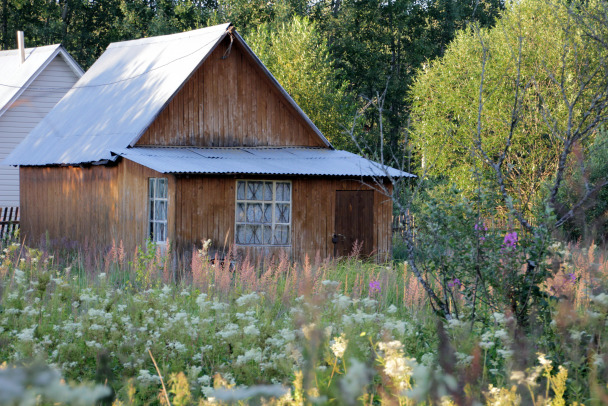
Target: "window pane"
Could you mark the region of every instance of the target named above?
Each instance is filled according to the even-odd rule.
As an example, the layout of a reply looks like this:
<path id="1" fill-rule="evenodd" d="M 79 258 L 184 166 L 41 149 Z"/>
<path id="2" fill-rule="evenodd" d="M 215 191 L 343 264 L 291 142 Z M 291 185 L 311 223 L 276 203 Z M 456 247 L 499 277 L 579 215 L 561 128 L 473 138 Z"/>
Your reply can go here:
<path id="1" fill-rule="evenodd" d="M 156 179 L 154 178 L 150 178 L 149 181 L 149 197 L 152 198 L 155 196 L 154 193 L 154 188 Z"/>
<path id="2" fill-rule="evenodd" d="M 262 240 L 262 230 L 261 226 L 257 225 L 246 225 L 245 228 L 245 243 L 248 244 L 261 244 Z"/>
<path id="3" fill-rule="evenodd" d="M 265 182 L 264 185 L 264 200 L 267 201 L 271 201 L 273 200 L 272 196 L 272 192 L 273 186 L 272 182 Z"/>
<path id="4" fill-rule="evenodd" d="M 155 214 L 154 220 L 165 221 L 167 220 L 167 202 L 158 200 L 156 202 L 155 200 L 154 216 Z"/>
<path id="5" fill-rule="evenodd" d="M 165 242 L 166 240 L 166 224 L 164 223 L 157 223 L 157 242 Z"/>
<path id="6" fill-rule="evenodd" d="M 276 186 L 276 201 L 290 201 L 290 183 L 277 183 Z"/>
<path id="7" fill-rule="evenodd" d="M 236 228 L 236 243 L 239 244 L 246 244 L 246 226 L 244 225 L 237 225 Z"/>
<path id="8" fill-rule="evenodd" d="M 155 217 L 154 202 L 152 199 L 150 202 L 149 200 L 149 220 L 154 220 Z"/>
<path id="9" fill-rule="evenodd" d="M 158 180 L 157 189 L 159 189 L 155 192 L 157 193 L 157 197 L 162 198 L 167 198 L 168 192 L 167 194 L 168 183 L 166 178 L 159 178 Z"/>
<path id="10" fill-rule="evenodd" d="M 247 199 L 250 200 L 262 200 L 263 195 L 262 188 L 263 182 L 247 182 Z"/>
<path id="11" fill-rule="evenodd" d="M 267 223 L 272 223 L 272 204 L 264 204 L 264 208 L 262 222 Z"/>
<path id="12" fill-rule="evenodd" d="M 278 223 L 289 223 L 290 221 L 290 206 L 289 204 L 281 203 L 277 203 L 275 207 L 276 207 L 275 212 L 275 222 Z"/>
<path id="13" fill-rule="evenodd" d="M 246 182 L 244 181 L 238 181 L 237 184 L 237 200 L 245 200 L 246 196 Z"/>
<path id="14" fill-rule="evenodd" d="M 276 227 L 275 225 L 274 236 L 274 244 L 277 245 L 285 245 L 289 244 L 289 226 L 285 225 L 277 225 Z"/>
<path id="15" fill-rule="evenodd" d="M 262 204 L 256 203 L 251 203 L 247 204 L 247 222 L 252 223 L 260 223 L 262 220 Z"/>
<path id="16" fill-rule="evenodd" d="M 246 203 L 237 203 L 236 222 L 245 222 L 246 220 Z"/>
<path id="17" fill-rule="evenodd" d="M 272 235 L 273 235 L 271 226 L 264 226 L 263 231 L 263 244 L 268 245 L 272 244 Z"/>

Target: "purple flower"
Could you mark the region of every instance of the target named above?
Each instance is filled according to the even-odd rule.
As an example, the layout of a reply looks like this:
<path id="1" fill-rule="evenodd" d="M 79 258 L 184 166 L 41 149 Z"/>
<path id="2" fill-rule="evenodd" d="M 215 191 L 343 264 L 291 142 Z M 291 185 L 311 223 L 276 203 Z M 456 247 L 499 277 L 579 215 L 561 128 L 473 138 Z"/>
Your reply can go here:
<path id="1" fill-rule="evenodd" d="M 461 281 L 457 278 L 456 278 L 449 282 L 448 283 L 448 287 L 453 288 L 457 286 L 459 289 L 461 286 Z"/>
<path id="2" fill-rule="evenodd" d="M 573 273 L 569 273 L 567 274 L 568 278 L 568 282 L 569 282 L 573 284 L 576 282 L 576 275 Z"/>
<path id="3" fill-rule="evenodd" d="M 516 244 L 517 244 L 518 238 L 517 232 L 513 231 L 515 232 L 507 233 L 504 238 L 504 244 L 502 244 L 506 247 L 515 248 Z"/>
<path id="4" fill-rule="evenodd" d="M 474 229 L 477 231 L 487 231 L 487 228 L 483 222 L 481 224 L 477 223 L 475 224 Z"/>
<path id="5" fill-rule="evenodd" d="M 481 234 L 485 233 L 486 230 L 487 232 L 487 228 L 483 222 L 481 223 L 476 223 L 474 226 L 474 228 L 477 233 L 477 234 Z M 479 241 L 485 241 L 486 239 L 484 235 L 479 235 Z"/>
<path id="6" fill-rule="evenodd" d="M 381 290 L 380 282 L 378 281 L 373 281 L 373 280 L 369 282 L 369 289 L 370 293 L 379 293 Z"/>

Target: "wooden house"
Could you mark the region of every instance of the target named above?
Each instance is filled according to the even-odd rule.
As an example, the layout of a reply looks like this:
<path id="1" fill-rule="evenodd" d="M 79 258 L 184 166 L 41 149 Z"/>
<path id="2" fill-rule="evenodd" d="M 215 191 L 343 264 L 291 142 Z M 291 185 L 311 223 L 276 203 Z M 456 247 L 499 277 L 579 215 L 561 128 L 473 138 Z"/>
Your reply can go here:
<path id="1" fill-rule="evenodd" d="M 18 49 L 12 50 L 0 51 L 0 162 L 4 159 L 27 135 L 79 79 L 84 72 L 61 45 L 54 45 L 25 49 L 23 41 L 23 34 L 19 33 Z M 0 166 L 0 207 L 8 207 L 19 206 L 19 172 L 17 167 Z"/>
<path id="2" fill-rule="evenodd" d="M 177 252 L 187 251 L 211 238 L 214 250 L 224 250 L 233 245 L 239 253 L 250 250 L 255 256 L 285 250 L 296 261 L 318 253 L 323 257 L 347 254 L 356 240 L 362 242 L 362 253 L 386 256 L 390 254 L 392 201 L 368 185 L 376 178 L 391 188 L 388 177 L 413 176 L 392 168 L 384 168 L 357 155 L 335 149 L 261 63 L 229 23 L 188 32 L 111 44 L 99 59 L 4 163 L 21 167 L 22 235 L 35 240 L 46 234 L 52 240 L 66 239 L 106 247 L 121 240 L 129 251 L 149 239 L 160 245 L 169 241 Z"/>

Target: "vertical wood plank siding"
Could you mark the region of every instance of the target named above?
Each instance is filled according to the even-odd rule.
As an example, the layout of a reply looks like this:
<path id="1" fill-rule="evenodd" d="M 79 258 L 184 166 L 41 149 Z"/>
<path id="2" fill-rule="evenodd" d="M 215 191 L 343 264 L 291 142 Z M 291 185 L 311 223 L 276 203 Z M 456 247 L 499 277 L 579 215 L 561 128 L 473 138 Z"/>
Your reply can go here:
<path id="1" fill-rule="evenodd" d="M 325 146 L 314 132 L 310 129 L 292 106 L 287 103 L 279 92 L 247 53 L 243 52 L 235 42 L 227 59 L 222 59 L 230 40 L 226 39 L 208 58 L 204 63 L 183 86 L 137 142 L 138 145 L 221 147 L 248 146 Z"/>
<path id="2" fill-rule="evenodd" d="M 235 215 L 235 197 L 236 177 L 211 177 L 191 176 L 176 178 L 176 241 L 178 252 L 190 252 L 195 244 L 199 248 L 203 240 L 211 239 L 213 251 L 226 251 L 234 241 Z M 335 223 L 335 203 L 337 190 L 369 190 L 368 187 L 357 181 L 350 180 L 315 178 L 297 178 L 292 180 L 292 246 L 286 250 L 294 260 L 303 261 L 307 254 L 312 260 L 318 251 L 322 259 L 334 255 L 334 245 L 332 241 Z M 391 232 L 392 201 L 377 191 L 374 194 L 374 240 L 373 245 L 379 260 L 383 261 L 391 256 Z M 253 258 L 277 253 L 281 248 L 255 247 L 238 247 L 239 255 L 244 256 L 248 250 Z M 258 179 L 271 180 L 279 178 L 263 177 Z"/>
<path id="3" fill-rule="evenodd" d="M 206 177 L 202 176 L 176 177 L 162 174 L 127 160 L 122 160 L 115 166 L 20 168 L 20 175 L 23 179 L 21 191 L 22 207 L 22 235 L 35 244 L 48 236 L 52 242 L 74 242 L 103 250 L 115 242 L 123 241 L 125 248 L 130 253 L 143 244 L 147 236 L 148 218 L 147 198 L 149 177 L 168 177 L 169 183 L 168 236 L 174 242 L 179 252 L 189 252 L 195 244 L 200 247 L 202 240 L 212 239 L 212 248 L 220 251 L 227 250 L 234 242 L 236 177 Z M 335 200 L 337 190 L 368 190 L 369 188 L 358 181 L 320 178 L 292 178 L 292 246 L 285 251 L 295 260 L 302 261 L 306 255 L 313 259 L 318 251 L 322 258 L 334 255 Z M 374 192 L 374 248 L 381 261 L 390 257 L 392 201 L 380 193 Z M 253 258 L 276 253 L 280 249 L 252 247 L 250 251 Z M 239 254 L 244 255 L 247 248 L 239 247 Z M 265 181 L 279 178 L 262 177 Z"/>
<path id="4" fill-rule="evenodd" d="M 67 167 L 20 167 L 20 175 L 22 179 L 20 192 L 22 205 L 21 235 L 34 244 L 47 237 L 54 243 L 75 243 L 104 250 L 114 242 L 123 241 L 126 250 L 132 253 L 136 247 L 143 244 L 147 236 L 148 219 L 147 202 L 149 177 L 169 177 L 169 218 L 175 218 L 174 197 L 175 181 L 173 176 L 167 176 L 127 160 L 123 160 L 115 166 Z M 175 233 L 174 223 L 169 221 L 169 233 Z"/>

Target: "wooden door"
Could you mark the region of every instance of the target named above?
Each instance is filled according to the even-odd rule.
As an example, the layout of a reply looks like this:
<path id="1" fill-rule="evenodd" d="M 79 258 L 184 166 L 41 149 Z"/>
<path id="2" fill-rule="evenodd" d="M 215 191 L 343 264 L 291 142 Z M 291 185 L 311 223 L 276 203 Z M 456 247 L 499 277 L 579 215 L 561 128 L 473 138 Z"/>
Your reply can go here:
<path id="1" fill-rule="evenodd" d="M 367 191 L 336 191 L 335 233 L 333 237 L 335 256 L 344 256 L 349 255 L 353 250 L 354 243 L 362 244 L 361 249 L 361 255 L 367 256 L 371 254 L 374 248 L 373 233 L 373 204 L 374 192 L 369 190 Z"/>

